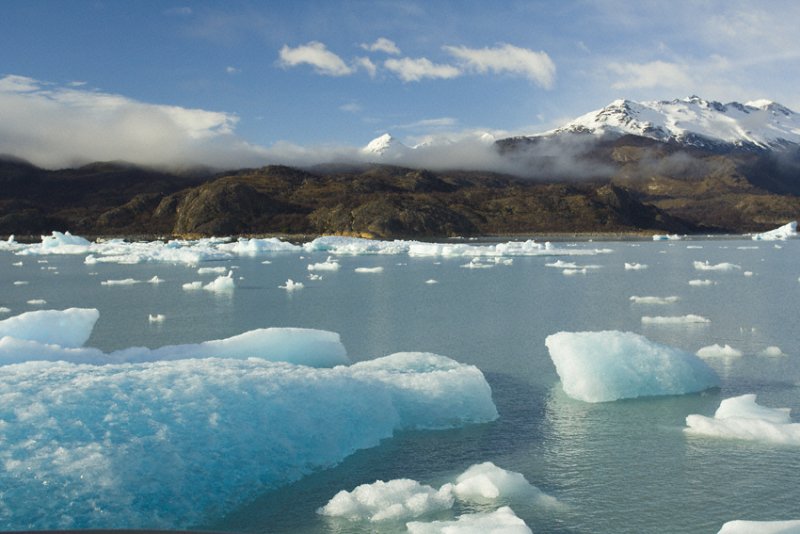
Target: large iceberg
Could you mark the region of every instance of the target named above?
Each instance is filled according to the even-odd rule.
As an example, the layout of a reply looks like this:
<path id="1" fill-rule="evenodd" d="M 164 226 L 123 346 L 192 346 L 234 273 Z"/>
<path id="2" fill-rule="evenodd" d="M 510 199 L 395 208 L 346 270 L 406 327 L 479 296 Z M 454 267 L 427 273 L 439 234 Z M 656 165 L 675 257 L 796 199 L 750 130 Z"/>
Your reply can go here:
<path id="1" fill-rule="evenodd" d="M 717 534 L 800 534 L 800 520 L 770 521 L 755 521 L 735 520 L 726 522 Z"/>
<path id="2" fill-rule="evenodd" d="M 791 423 L 789 408 L 769 408 L 756 404 L 756 394 L 748 394 L 726 399 L 722 401 L 713 418 L 695 414 L 687 416 L 686 421 L 687 427 L 685 431 L 690 434 L 722 438 L 758 441 L 795 446 L 800 446 L 800 423 Z"/>
<path id="3" fill-rule="evenodd" d="M 31 362 L 5 366 L 0 377 L 0 488 L 0 530 L 115 528 L 188 528 L 214 520 L 266 490 L 284 485 L 320 468 L 332 466 L 359 449 L 374 446 L 398 430 L 417 428 L 434 429 L 488 421 L 498 417 L 488 384 L 478 369 L 437 355 L 408 353 L 347 366 L 321 369 L 255 359 L 189 359 L 136 364 L 80 365 L 63 362 Z"/>
<path id="4" fill-rule="evenodd" d="M 58 345 L 62 347 L 81 347 L 88 339 L 99 316 L 99 311 L 95 309 L 77 308 L 71 308 L 63 310 L 42 310 L 27 312 L 0 321 L 0 340 L 8 336 L 13 338 L 41 343 Z"/>
<path id="5" fill-rule="evenodd" d="M 548 336 L 545 342 L 566 394 L 573 398 L 588 402 L 602 402 L 646 396 L 673 395 L 697 392 L 719 386 L 720 380 L 716 373 L 696 355 L 671 347 L 655 343 L 640 335 L 631 332 L 609 331 L 592 331 L 588 332 L 561 332 Z"/>
<path id="6" fill-rule="evenodd" d="M 785 225 L 767 232 L 755 234 L 752 237 L 753 240 L 768 240 L 766 241 L 785 240 L 793 237 L 797 237 L 797 221 L 791 221 Z"/>

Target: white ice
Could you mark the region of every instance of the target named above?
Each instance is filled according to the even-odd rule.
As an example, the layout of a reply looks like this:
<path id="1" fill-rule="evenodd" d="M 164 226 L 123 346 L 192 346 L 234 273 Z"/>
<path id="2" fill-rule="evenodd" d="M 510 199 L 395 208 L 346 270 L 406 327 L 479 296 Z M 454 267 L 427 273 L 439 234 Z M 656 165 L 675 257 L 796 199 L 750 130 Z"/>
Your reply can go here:
<path id="1" fill-rule="evenodd" d="M 613 331 L 597 331 L 593 332 L 561 332 L 548 336 L 545 342 L 566 394 L 573 398 L 588 402 L 602 402 L 646 396 L 673 395 L 696 392 L 719 386 L 720 382 L 715 372 L 697 356 L 675 348 L 655 343 L 636 333 Z"/>
<path id="2" fill-rule="evenodd" d="M 800 446 L 800 423 L 791 423 L 789 408 L 769 408 L 756 404 L 756 394 L 748 394 L 726 399 L 722 401 L 713 418 L 695 414 L 687 416 L 686 421 L 687 427 L 685 431 L 690 434 L 719 438 L 766 442 L 794 446 Z"/>
<path id="3" fill-rule="evenodd" d="M 224 293 L 233 291 L 235 284 L 233 278 L 233 271 L 229 271 L 227 275 L 219 276 L 213 281 L 201 287 L 205 290 L 217 293 Z"/>
<path id="4" fill-rule="evenodd" d="M 340 268 L 340 264 L 332 258 L 328 257 L 326 261 L 317 263 L 310 264 L 306 267 L 310 271 L 338 271 Z"/>
<path id="5" fill-rule="evenodd" d="M 202 267 L 197 270 L 197 275 L 212 274 L 224 274 L 228 269 L 222 265 L 217 267 Z"/>
<path id="6" fill-rule="evenodd" d="M 4 306 L 0 306 L 0 313 L 10 313 L 11 311 L 11 309 L 9 308 Z"/>
<path id="7" fill-rule="evenodd" d="M 154 284 L 159 284 L 165 281 L 156 275 L 153 276 L 153 277 L 147 280 L 147 283 Z"/>
<path id="8" fill-rule="evenodd" d="M 203 284 L 202 281 L 192 281 L 194 282 L 190 282 L 182 284 L 182 289 L 190 291 L 195 290 L 199 290 L 203 288 Z"/>
<path id="9" fill-rule="evenodd" d="M 681 240 L 682 238 L 680 235 L 676 234 L 656 234 L 651 237 L 655 241 L 671 240 L 669 241 L 676 240 Z"/>
<path id="10" fill-rule="evenodd" d="M 105 281 L 101 281 L 101 285 L 106 286 L 134 285 L 141 282 L 132 278 L 127 278 L 125 279 L 110 279 Z"/>
<path id="11" fill-rule="evenodd" d="M 706 279 L 693 279 L 688 282 L 689 285 L 697 287 L 703 286 L 707 286 L 716 285 L 717 283 L 718 282 Z"/>
<path id="12" fill-rule="evenodd" d="M 542 506 L 558 506 L 559 502 L 529 483 L 521 473 L 504 470 L 490 461 L 470 467 L 452 482 L 445 483 L 438 490 L 410 479 L 397 479 L 386 482 L 380 480 L 370 484 L 362 484 L 351 491 L 341 490 L 323 507 L 317 511 L 321 515 L 344 518 L 353 521 L 405 521 L 452 508 L 456 501 L 478 503 L 485 507 L 492 501 L 502 500 L 506 502 L 513 499 Z"/>
<path id="13" fill-rule="evenodd" d="M 296 282 L 291 279 L 287 279 L 284 285 L 279 286 L 279 288 L 284 289 L 290 292 L 302 289 L 304 288 L 304 284 L 301 282 Z"/>
<path id="14" fill-rule="evenodd" d="M 54 344 L 63 347 L 80 347 L 89 339 L 100 312 L 96 309 L 78 308 L 70 308 L 63 310 L 42 310 L 27 312 L 0 321 L 0 338 L 9 337 L 46 344 Z"/>
<path id="15" fill-rule="evenodd" d="M 428 523 L 422 522 L 409 522 L 406 526 L 409 534 L 532 534 L 531 529 L 518 517 L 514 513 L 510 507 L 504 506 L 492 512 L 481 512 L 463 515 L 453 521 L 436 521 Z"/>
<path id="16" fill-rule="evenodd" d="M 674 325 L 697 324 L 705 324 L 710 323 L 710 320 L 701 316 L 693 314 L 689 314 L 681 316 L 645 316 L 641 317 L 642 324 L 651 325 Z"/>
<path id="17" fill-rule="evenodd" d="M 694 261 L 693 265 L 696 270 L 705 271 L 728 271 L 737 270 L 741 269 L 741 266 L 727 262 L 724 262 L 716 264 L 711 264 L 707 261 L 703 262 L 699 261 Z"/>
<path id="18" fill-rule="evenodd" d="M 16 253 L 22 255 L 57 254 L 86 254 L 93 243 L 79 236 L 74 236 L 68 232 L 62 233 L 54 230 L 50 236 L 41 236 L 41 243 L 32 245 L 23 246 Z"/>
<path id="19" fill-rule="evenodd" d="M 44 305 L 48 302 L 44 299 L 38 298 L 36 299 L 31 299 L 26 301 L 28 304 L 33 305 Z"/>
<path id="20" fill-rule="evenodd" d="M 774 521 L 755 521 L 737 520 L 726 522 L 722 527 L 718 534 L 800 534 L 800 519 L 796 520 Z"/>
<path id="21" fill-rule="evenodd" d="M 677 296 L 660 297 L 656 296 L 632 296 L 628 298 L 632 303 L 636 304 L 659 305 L 665 305 L 672 304 L 681 299 Z"/>
<path id="22" fill-rule="evenodd" d="M 354 269 L 354 272 L 359 273 L 373 274 L 382 273 L 384 269 L 381 265 L 376 267 L 358 267 Z"/>
<path id="23" fill-rule="evenodd" d="M 756 234 L 752 236 L 752 240 L 764 240 L 768 241 L 785 240 L 790 238 L 797 237 L 797 221 L 791 221 L 785 225 L 767 232 Z"/>
<path id="24" fill-rule="evenodd" d="M 182 529 L 216 520 L 266 490 L 282 486 L 317 470 L 335 465 L 359 449 L 373 447 L 399 430 L 448 428 L 494 420 L 497 416 L 488 385 L 479 369 L 437 355 L 409 353 L 333 368 L 321 369 L 256 359 L 191 359 L 97 366 L 55 362 L 31 362 L 6 366 L 0 374 L 0 466 L 1 507 L 0 527 L 4 530 L 71 529 L 119 527 Z"/>
<path id="25" fill-rule="evenodd" d="M 697 356 L 704 358 L 737 358 L 742 356 L 742 352 L 726 344 L 723 346 L 717 344 L 703 347 L 696 352 Z"/>
<path id="26" fill-rule="evenodd" d="M 164 322 L 166 318 L 164 314 L 149 314 L 148 317 L 148 321 L 151 323 L 159 323 Z"/>
<path id="27" fill-rule="evenodd" d="M 625 270 L 644 270 L 648 268 L 648 265 L 634 262 L 632 263 L 625 262 L 624 266 Z"/>
<path id="28" fill-rule="evenodd" d="M 759 352 L 759 356 L 772 357 L 782 357 L 787 355 L 782 351 L 780 347 L 776 346 L 769 346 Z"/>

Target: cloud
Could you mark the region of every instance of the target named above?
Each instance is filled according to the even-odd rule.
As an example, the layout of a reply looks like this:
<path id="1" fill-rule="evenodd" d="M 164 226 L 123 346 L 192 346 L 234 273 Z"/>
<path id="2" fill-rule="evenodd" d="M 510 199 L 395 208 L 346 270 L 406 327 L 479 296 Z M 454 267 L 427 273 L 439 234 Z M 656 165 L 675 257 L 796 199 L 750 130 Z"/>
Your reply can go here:
<path id="1" fill-rule="evenodd" d="M 373 44 L 360 44 L 361 48 L 371 52 L 381 52 L 392 55 L 400 55 L 400 50 L 394 42 L 384 37 L 380 37 Z"/>
<path id="2" fill-rule="evenodd" d="M 476 49 L 463 46 L 445 46 L 444 50 L 461 61 L 464 69 L 484 74 L 488 72 L 503 73 L 524 76 L 543 88 L 550 89 L 554 84 L 556 69 L 555 64 L 545 52 L 538 52 L 508 44 L 504 44 L 496 47 Z"/>
<path id="3" fill-rule="evenodd" d="M 426 58 L 403 58 L 399 59 L 389 59 L 384 62 L 384 67 L 399 76 L 403 82 L 419 81 L 425 78 L 444 79 L 448 79 L 457 77 L 461 75 L 461 70 L 451 65 L 439 64 L 435 64 Z"/>
<path id="4" fill-rule="evenodd" d="M 399 129 L 431 129 L 450 128 L 458 124 L 458 120 L 452 117 L 439 117 L 441 118 L 424 119 L 411 123 L 395 126 Z"/>
<path id="5" fill-rule="evenodd" d="M 233 75 L 241 72 L 241 70 L 235 67 L 231 66 L 227 66 L 225 70 L 227 74 Z"/>
<path id="6" fill-rule="evenodd" d="M 366 70 L 371 77 L 375 76 L 377 71 L 377 67 L 369 58 L 365 57 L 359 57 L 354 60 L 354 67 L 359 68 Z"/>
<path id="7" fill-rule="evenodd" d="M 238 167 L 265 163 L 265 149 L 248 144 L 233 133 L 239 117 L 229 113 L 145 103 L 119 95 L 94 91 L 80 87 L 60 86 L 21 76 L 10 75 L 0 78 L 0 144 L 4 153 L 25 159 L 45 168 L 61 168 L 89 162 L 121 160 L 137 164 L 156 166 L 196 165 L 201 164 L 217 167 Z"/>
<path id="8" fill-rule="evenodd" d="M 352 113 L 357 113 L 362 111 L 362 107 L 358 103 L 354 102 L 350 102 L 339 106 L 338 109 L 345 112 Z"/>
<path id="9" fill-rule="evenodd" d="M 303 64 L 307 64 L 313 66 L 316 72 L 323 75 L 334 76 L 345 76 L 353 73 L 354 69 L 350 67 L 337 55 L 329 51 L 322 42 L 312 41 L 307 44 L 292 48 L 285 44 L 279 52 L 280 64 L 285 67 L 293 67 Z"/>
<path id="10" fill-rule="evenodd" d="M 675 88 L 692 86 L 691 78 L 686 71 L 686 67 L 677 63 L 657 60 L 646 63 L 621 63 L 613 62 L 608 65 L 608 70 L 616 75 L 619 79 L 611 85 L 616 89 L 641 89 L 659 87 Z"/>

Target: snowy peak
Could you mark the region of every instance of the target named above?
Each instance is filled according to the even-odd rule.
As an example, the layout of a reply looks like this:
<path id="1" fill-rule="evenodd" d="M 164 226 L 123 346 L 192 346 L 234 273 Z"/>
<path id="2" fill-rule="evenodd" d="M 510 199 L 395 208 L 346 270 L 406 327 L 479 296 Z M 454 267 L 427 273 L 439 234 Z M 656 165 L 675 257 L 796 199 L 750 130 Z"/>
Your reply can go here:
<path id="1" fill-rule="evenodd" d="M 389 157 L 395 157 L 405 154 L 410 148 L 396 139 L 387 132 L 369 142 L 361 151 L 368 156 Z"/>
<path id="2" fill-rule="evenodd" d="M 767 100 L 755 100 L 743 104 L 736 102 L 724 104 L 714 101 L 708 101 L 696 96 L 668 101 L 637 102 L 629 100 L 616 100 L 602 109 L 588 113 L 547 134 L 572 132 L 619 135 L 631 134 L 666 141 L 671 141 L 700 146 L 715 144 L 771 148 L 800 143 L 800 115 L 777 103 Z"/>

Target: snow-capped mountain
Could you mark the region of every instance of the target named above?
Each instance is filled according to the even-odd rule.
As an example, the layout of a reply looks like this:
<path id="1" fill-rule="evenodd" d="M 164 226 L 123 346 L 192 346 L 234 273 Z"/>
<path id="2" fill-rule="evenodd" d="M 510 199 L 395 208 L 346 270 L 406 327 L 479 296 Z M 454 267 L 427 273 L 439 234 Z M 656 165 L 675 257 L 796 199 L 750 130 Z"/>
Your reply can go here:
<path id="1" fill-rule="evenodd" d="M 361 150 L 367 157 L 390 158 L 396 158 L 405 155 L 411 148 L 399 141 L 388 133 L 385 133 L 371 141 Z"/>
<path id="2" fill-rule="evenodd" d="M 767 100 L 760 100 L 743 103 L 733 102 L 726 104 L 693 96 L 688 98 L 665 101 L 637 102 L 629 100 L 617 100 L 602 109 L 585 114 L 559 128 L 543 134 L 547 136 L 570 132 L 600 135 L 620 135 L 631 134 L 663 141 L 673 141 L 708 148 L 721 145 L 729 145 L 751 148 L 767 149 L 784 147 L 790 144 L 800 144 L 800 115 L 777 103 Z"/>

